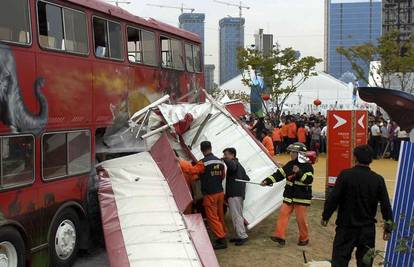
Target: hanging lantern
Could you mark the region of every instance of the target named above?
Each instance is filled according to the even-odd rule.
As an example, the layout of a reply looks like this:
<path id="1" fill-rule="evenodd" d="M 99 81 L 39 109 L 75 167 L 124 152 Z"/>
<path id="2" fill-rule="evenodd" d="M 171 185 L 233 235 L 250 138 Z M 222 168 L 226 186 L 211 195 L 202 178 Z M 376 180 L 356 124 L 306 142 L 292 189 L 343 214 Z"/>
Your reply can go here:
<path id="1" fill-rule="evenodd" d="M 262 98 L 264 101 L 268 101 L 270 98 L 270 96 L 268 94 L 264 94 L 263 96 L 262 94 Z"/>
<path id="2" fill-rule="evenodd" d="M 321 100 L 319 99 L 315 99 L 313 102 L 314 105 L 317 106 L 321 105 Z"/>

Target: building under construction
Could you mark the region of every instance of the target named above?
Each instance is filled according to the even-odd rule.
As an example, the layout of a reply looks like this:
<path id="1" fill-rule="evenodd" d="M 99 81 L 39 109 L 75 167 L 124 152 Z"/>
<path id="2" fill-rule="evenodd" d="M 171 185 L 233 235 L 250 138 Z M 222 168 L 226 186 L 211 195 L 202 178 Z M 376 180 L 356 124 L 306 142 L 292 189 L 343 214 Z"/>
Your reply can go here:
<path id="1" fill-rule="evenodd" d="M 383 16 L 383 22 L 382 26 L 383 30 L 383 34 L 389 31 L 394 30 L 400 30 L 400 40 L 407 40 L 410 36 L 414 28 L 414 20 L 413 16 L 414 0 L 382 0 Z"/>

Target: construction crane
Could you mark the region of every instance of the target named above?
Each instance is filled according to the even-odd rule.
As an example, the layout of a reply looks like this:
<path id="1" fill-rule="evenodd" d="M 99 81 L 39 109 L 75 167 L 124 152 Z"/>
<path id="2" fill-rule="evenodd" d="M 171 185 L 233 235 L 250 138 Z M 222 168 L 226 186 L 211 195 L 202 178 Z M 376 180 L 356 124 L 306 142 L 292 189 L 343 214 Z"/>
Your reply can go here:
<path id="1" fill-rule="evenodd" d="M 115 0 L 113 1 L 107 1 L 105 2 L 115 3 L 117 7 L 118 5 L 119 7 L 120 2 L 122 4 L 131 4 L 131 2 L 127 1 L 123 1 Z"/>
<path id="2" fill-rule="evenodd" d="M 152 6 L 162 8 L 166 8 L 177 9 L 181 10 L 181 13 L 184 13 L 185 10 L 187 10 L 191 12 L 192 14 L 195 10 L 194 8 L 190 8 L 184 7 L 184 5 L 182 2 L 181 6 L 171 6 L 165 5 L 149 4 L 145 4 L 148 6 Z"/>
<path id="3" fill-rule="evenodd" d="M 222 1 L 218 0 L 214 0 L 214 2 L 227 5 L 230 6 L 238 7 L 239 9 L 239 17 L 242 18 L 242 9 L 247 9 L 247 10 L 251 8 L 248 6 L 244 6 L 242 5 L 242 1 L 239 2 L 239 4 L 236 4 L 229 2 Z"/>

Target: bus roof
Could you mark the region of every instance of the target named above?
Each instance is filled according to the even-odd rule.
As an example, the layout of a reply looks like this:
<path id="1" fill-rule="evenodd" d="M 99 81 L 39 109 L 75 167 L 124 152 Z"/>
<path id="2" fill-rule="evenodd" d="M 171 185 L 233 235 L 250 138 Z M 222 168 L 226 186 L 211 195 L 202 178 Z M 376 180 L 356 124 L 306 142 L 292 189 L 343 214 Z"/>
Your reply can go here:
<path id="1" fill-rule="evenodd" d="M 67 0 L 67 1 L 84 7 L 104 13 L 117 18 L 155 29 L 176 35 L 181 37 L 195 42 L 200 43 L 200 39 L 199 36 L 193 33 L 173 26 L 159 21 L 153 18 L 145 19 L 141 17 L 134 15 L 123 9 L 100 0 Z"/>

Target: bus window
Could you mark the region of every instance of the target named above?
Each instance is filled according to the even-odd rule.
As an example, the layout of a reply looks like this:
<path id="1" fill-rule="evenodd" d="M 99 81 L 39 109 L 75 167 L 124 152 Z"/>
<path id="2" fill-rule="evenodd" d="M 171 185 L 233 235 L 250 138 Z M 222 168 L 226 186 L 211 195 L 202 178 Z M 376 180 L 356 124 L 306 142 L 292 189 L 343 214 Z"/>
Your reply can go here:
<path id="1" fill-rule="evenodd" d="M 182 43 L 180 40 L 172 39 L 171 42 L 172 51 L 173 59 L 173 68 L 179 70 L 183 70 L 184 68 L 184 60 L 183 52 Z"/>
<path id="2" fill-rule="evenodd" d="M 130 62 L 135 63 L 141 63 L 142 61 L 142 47 L 141 30 L 135 29 L 137 28 L 127 27 L 128 43 L 128 58 Z"/>
<path id="3" fill-rule="evenodd" d="M 90 134 L 88 131 L 76 131 L 78 132 L 60 133 L 50 133 L 43 135 L 42 146 L 42 167 L 43 179 L 47 180 L 57 178 L 89 172 L 91 167 L 91 157 Z"/>
<path id="4" fill-rule="evenodd" d="M 162 67 L 169 68 L 173 68 L 172 59 L 171 40 L 168 38 L 161 36 L 160 39 L 161 47 L 161 51 Z"/>
<path id="5" fill-rule="evenodd" d="M 86 15 L 82 12 L 39 1 L 38 4 L 38 16 L 39 38 L 40 47 L 51 49 L 83 54 L 88 54 L 88 40 L 86 20 Z"/>
<path id="6" fill-rule="evenodd" d="M 15 136 L 11 137 L 1 137 L 0 147 L 1 153 L 1 163 L 0 167 L 1 171 L 1 180 L 0 189 L 7 188 L 29 184 L 34 181 L 34 138 L 31 136 Z"/>
<path id="7" fill-rule="evenodd" d="M 183 53 L 182 46 L 182 42 L 178 40 L 165 37 L 161 36 L 160 40 L 161 42 L 161 49 L 162 67 L 169 68 L 173 68 L 179 70 L 183 70 L 184 68 Z"/>
<path id="8" fill-rule="evenodd" d="M 194 70 L 197 72 L 201 72 L 201 59 L 200 46 L 196 45 L 193 45 L 193 49 L 194 65 Z"/>
<path id="9" fill-rule="evenodd" d="M 186 60 L 186 65 L 187 71 L 194 72 L 201 72 L 201 63 L 200 46 L 197 45 L 185 44 Z"/>
<path id="10" fill-rule="evenodd" d="M 143 60 L 145 64 L 155 66 L 157 65 L 156 49 L 155 40 L 155 33 L 143 30 L 142 31 L 142 42 Z"/>
<path id="11" fill-rule="evenodd" d="M 67 137 L 68 143 L 68 170 L 69 174 L 77 174 L 81 173 L 90 172 L 91 166 L 90 132 L 86 131 L 82 131 L 80 132 L 72 132 L 68 133 L 68 139 Z"/>
<path id="12" fill-rule="evenodd" d="M 27 44 L 31 44 L 30 18 L 28 0 L 0 0 L 0 40 L 5 41 L 16 43 Z"/>
<path id="13" fill-rule="evenodd" d="M 65 28 L 64 26 L 65 38 L 65 45 L 66 51 L 79 53 L 84 54 L 88 54 L 89 49 L 88 46 L 88 42 L 87 23 L 85 14 L 74 10 L 64 8 L 64 22 Z"/>
<path id="14" fill-rule="evenodd" d="M 95 17 L 93 19 L 93 25 L 95 48 L 95 53 L 97 57 L 105 58 L 118 59 L 122 59 L 122 40 L 121 25 L 118 23 Z"/>
<path id="15" fill-rule="evenodd" d="M 38 8 L 39 38 L 40 45 L 45 48 L 49 48 L 53 49 L 62 50 L 64 49 L 63 44 L 63 27 L 61 9 L 60 7 L 42 2 L 38 1 Z"/>
<path id="16" fill-rule="evenodd" d="M 185 44 L 186 62 L 186 67 L 187 71 L 192 72 L 194 72 L 194 63 L 192 51 L 192 45 L 188 44 Z"/>

